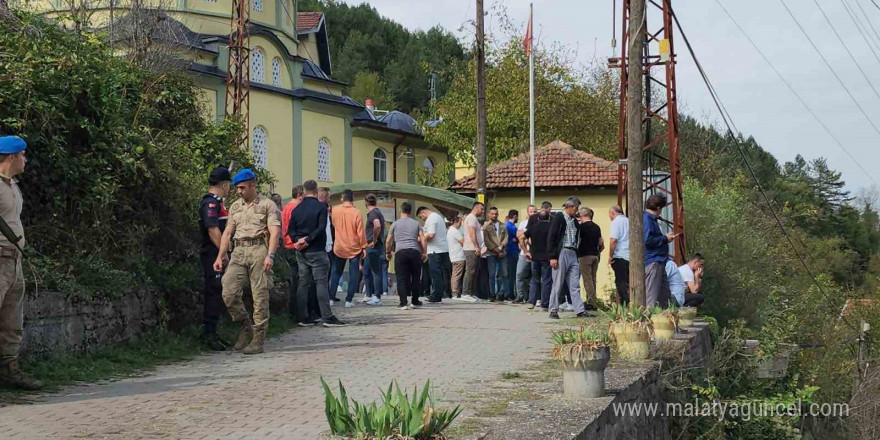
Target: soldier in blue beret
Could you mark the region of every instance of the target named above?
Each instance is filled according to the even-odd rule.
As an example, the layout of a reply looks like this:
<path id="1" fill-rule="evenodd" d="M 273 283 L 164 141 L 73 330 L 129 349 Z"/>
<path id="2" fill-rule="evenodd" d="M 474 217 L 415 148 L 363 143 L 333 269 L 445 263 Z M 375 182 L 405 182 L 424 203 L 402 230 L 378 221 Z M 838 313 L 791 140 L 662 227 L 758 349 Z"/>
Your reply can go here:
<path id="1" fill-rule="evenodd" d="M 12 232 L 12 237 L 0 233 L 0 387 L 30 390 L 40 389 L 43 383 L 28 376 L 20 370 L 18 362 L 19 349 L 22 340 L 24 285 L 21 249 L 26 245 L 21 218 L 23 199 L 15 177 L 23 172 L 26 162 L 25 152 L 26 144 L 24 140 L 15 136 L 1 136 L 0 141 L 0 217 Z"/>
<path id="2" fill-rule="evenodd" d="M 221 272 L 226 263 L 224 259 L 234 235 L 235 246 L 226 271 L 222 278 L 222 297 L 233 320 L 239 324 L 242 329 L 234 348 L 246 354 L 262 353 L 269 316 L 269 285 L 281 228 L 280 213 L 276 205 L 271 199 L 261 196 L 257 191 L 255 174 L 249 169 L 243 169 L 233 177 L 232 181 L 240 198 L 229 207 L 228 222 L 222 236 L 218 255 L 213 266 L 214 271 Z M 250 280 L 254 309 L 252 321 L 245 307 L 241 296 L 243 291 L 245 278 Z"/>

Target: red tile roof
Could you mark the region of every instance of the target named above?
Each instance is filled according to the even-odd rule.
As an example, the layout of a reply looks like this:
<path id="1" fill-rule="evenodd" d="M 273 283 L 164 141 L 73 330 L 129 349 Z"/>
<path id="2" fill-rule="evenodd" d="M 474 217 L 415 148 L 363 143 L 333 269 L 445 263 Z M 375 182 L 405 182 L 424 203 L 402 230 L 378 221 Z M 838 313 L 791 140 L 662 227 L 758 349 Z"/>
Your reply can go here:
<path id="1" fill-rule="evenodd" d="M 297 31 L 305 31 L 313 29 L 317 27 L 320 23 L 323 16 L 323 12 L 297 12 Z"/>
<path id="2" fill-rule="evenodd" d="M 617 168 L 616 164 L 579 150 L 559 140 L 556 140 L 535 150 L 535 187 L 540 188 L 565 187 L 617 187 Z M 515 157 L 491 166 L 487 170 L 487 189 L 510 188 L 529 188 L 529 153 L 524 153 Z M 449 189 L 465 192 L 475 190 L 475 174 L 454 181 Z"/>

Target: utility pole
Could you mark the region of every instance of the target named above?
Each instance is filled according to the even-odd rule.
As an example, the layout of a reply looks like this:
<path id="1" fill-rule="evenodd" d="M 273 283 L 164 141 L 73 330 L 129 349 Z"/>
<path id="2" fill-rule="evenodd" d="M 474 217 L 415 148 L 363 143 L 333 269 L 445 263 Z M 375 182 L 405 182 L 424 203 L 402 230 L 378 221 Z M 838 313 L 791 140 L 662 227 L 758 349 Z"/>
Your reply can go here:
<path id="1" fill-rule="evenodd" d="M 486 132 L 487 118 L 485 88 L 485 70 L 484 35 L 484 23 L 483 0 L 476 0 L 476 65 L 477 87 L 477 129 L 476 152 L 476 182 L 477 200 L 485 204 L 486 177 L 486 169 L 487 165 L 486 152 Z"/>
<path id="2" fill-rule="evenodd" d="M 250 0 L 232 0 L 231 23 L 228 48 L 229 52 L 228 58 L 226 84 L 226 116 L 240 119 L 244 126 L 245 134 L 242 144 L 246 151 L 250 151 L 249 104 L 250 70 L 250 45 L 249 41 L 250 10 L 251 4 Z"/>
<path id="3" fill-rule="evenodd" d="M 626 133 L 627 139 L 627 164 L 626 168 L 627 188 L 627 197 L 630 237 L 630 267 L 629 276 L 630 298 L 637 306 L 644 306 L 646 301 L 645 280 L 645 250 L 642 213 L 644 204 L 642 192 L 644 139 L 643 126 L 644 119 L 643 104 L 643 66 L 645 21 L 645 0 L 630 0 L 629 21 L 628 28 L 629 34 L 625 44 L 629 44 L 627 65 L 625 67 L 627 71 Z"/>

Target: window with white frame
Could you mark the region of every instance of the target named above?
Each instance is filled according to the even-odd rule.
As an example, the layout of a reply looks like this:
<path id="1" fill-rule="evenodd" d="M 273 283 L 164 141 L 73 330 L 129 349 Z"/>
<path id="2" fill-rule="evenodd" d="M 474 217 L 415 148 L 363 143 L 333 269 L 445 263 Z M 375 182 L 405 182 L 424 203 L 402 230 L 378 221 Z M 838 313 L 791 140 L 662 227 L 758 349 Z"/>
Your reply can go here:
<path id="1" fill-rule="evenodd" d="M 318 141 L 317 156 L 317 180 L 322 181 L 330 181 L 330 145 L 328 139 L 323 137 Z"/>
<path id="2" fill-rule="evenodd" d="M 381 148 L 377 148 L 374 153 L 373 157 L 374 173 L 374 181 L 381 182 L 387 182 L 387 155 Z"/>
<path id="3" fill-rule="evenodd" d="M 434 171 L 435 165 L 433 161 L 430 157 L 426 157 L 423 162 L 423 167 L 427 170 L 428 174 L 428 175 L 432 175 Z"/>
<path id="4" fill-rule="evenodd" d="M 275 57 L 272 61 L 272 85 L 276 87 L 282 87 L 282 67 L 281 58 Z"/>
<path id="5" fill-rule="evenodd" d="M 251 51 L 250 57 L 251 61 L 250 72 L 250 80 L 257 83 L 265 83 L 265 55 L 263 49 L 258 46 Z"/>
<path id="6" fill-rule="evenodd" d="M 263 10 L 263 1 L 261 0 L 253 0 L 252 7 L 253 11 L 258 12 L 262 12 Z"/>
<path id="7" fill-rule="evenodd" d="M 254 128 L 252 136 L 252 155 L 255 166 L 265 169 L 267 168 L 267 164 L 268 142 L 267 133 L 264 127 L 258 126 Z"/>

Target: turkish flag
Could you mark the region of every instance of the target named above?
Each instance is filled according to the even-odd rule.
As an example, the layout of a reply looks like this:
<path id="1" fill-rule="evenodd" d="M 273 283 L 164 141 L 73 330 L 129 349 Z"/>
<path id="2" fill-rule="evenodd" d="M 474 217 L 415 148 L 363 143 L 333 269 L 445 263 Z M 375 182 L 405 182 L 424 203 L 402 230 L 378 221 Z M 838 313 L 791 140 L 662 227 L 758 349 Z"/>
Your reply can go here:
<path id="1" fill-rule="evenodd" d="M 526 56 L 531 56 L 533 35 L 532 26 L 532 17 L 530 13 L 530 17 L 528 23 L 525 37 L 523 41 L 523 46 Z"/>

